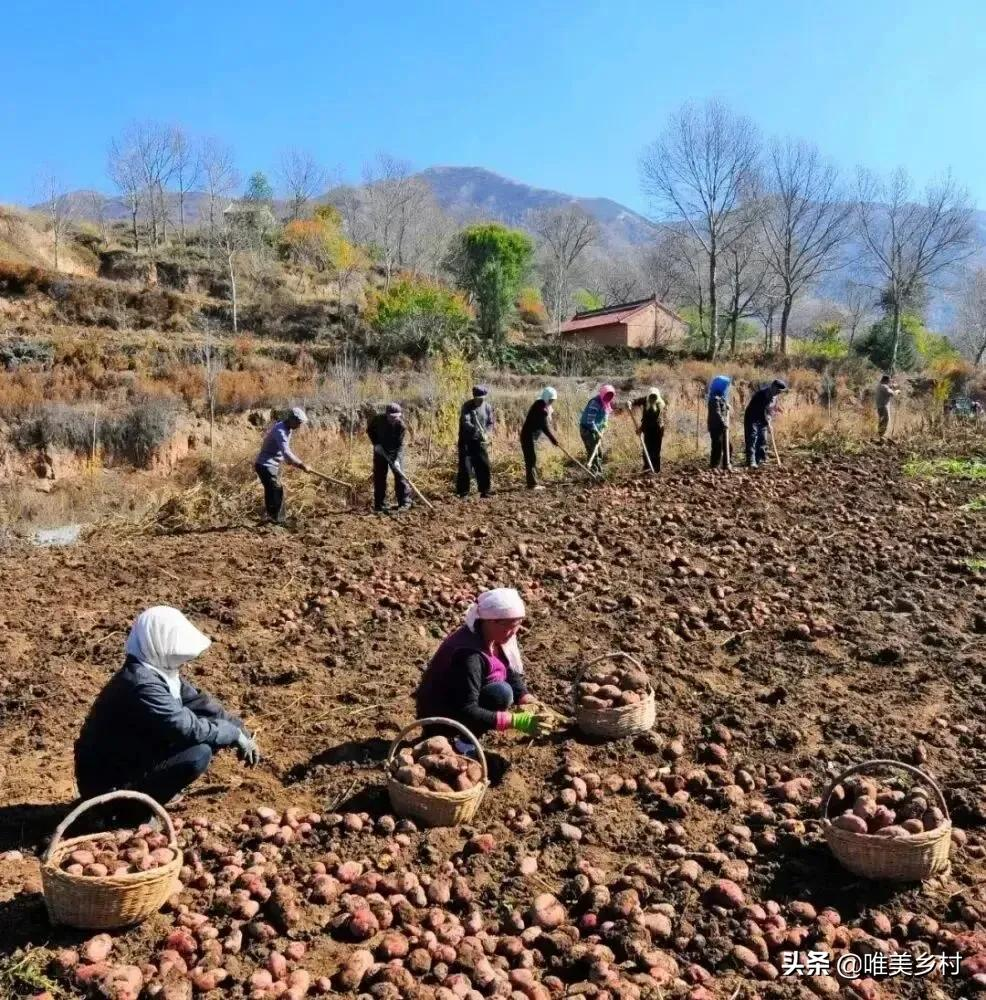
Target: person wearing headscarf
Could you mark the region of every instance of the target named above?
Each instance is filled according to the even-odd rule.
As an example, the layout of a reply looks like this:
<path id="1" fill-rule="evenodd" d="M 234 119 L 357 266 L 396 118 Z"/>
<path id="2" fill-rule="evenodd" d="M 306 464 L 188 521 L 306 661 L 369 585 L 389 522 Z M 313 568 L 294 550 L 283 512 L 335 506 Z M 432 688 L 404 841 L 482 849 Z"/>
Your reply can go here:
<path id="1" fill-rule="evenodd" d="M 769 385 L 761 387 L 752 395 L 744 413 L 744 430 L 746 461 L 747 467 L 756 468 L 767 461 L 767 435 L 770 428 L 773 409 L 780 394 L 787 391 L 787 385 L 783 380 L 775 379 Z"/>
<path id="2" fill-rule="evenodd" d="M 517 635 L 526 613 L 523 601 L 515 588 L 499 588 L 481 593 L 467 611 L 463 625 L 445 638 L 426 667 L 416 693 L 417 718 L 441 717 L 456 720 L 478 738 L 489 732 L 511 729 L 536 735 L 541 731 L 542 721 L 537 714 L 522 709 L 530 700 Z"/>
<path id="3" fill-rule="evenodd" d="M 490 440 L 495 424 L 493 409 L 489 401 L 489 388 L 483 385 L 475 385 L 472 390 L 472 398 L 463 403 L 460 413 L 458 439 L 458 467 L 456 490 L 459 497 L 467 497 L 470 491 L 472 475 L 475 475 L 477 486 L 482 497 L 490 496 L 492 474 L 489 448 Z"/>
<path id="4" fill-rule="evenodd" d="M 553 432 L 551 425 L 552 405 L 558 396 L 557 391 L 551 386 L 545 387 L 529 409 L 520 432 L 520 440 L 525 466 L 527 488 L 538 490 L 545 489 L 539 483 L 538 478 L 536 442 L 544 435 L 554 446 L 558 447 L 559 443 Z"/>
<path id="5" fill-rule="evenodd" d="M 652 465 L 654 473 L 659 473 L 661 466 L 661 454 L 664 433 L 666 404 L 658 387 L 650 387 L 646 395 L 635 399 L 632 404 L 633 408 L 641 407 L 641 417 L 640 428 L 646 453 L 643 457 L 643 471 L 647 472 Z M 650 458 L 650 467 L 647 463 Z"/>
<path id="6" fill-rule="evenodd" d="M 292 432 L 308 422 L 307 413 L 300 407 L 292 407 L 286 418 L 273 424 L 265 436 L 259 452 L 255 460 L 255 471 L 264 488 L 266 518 L 274 524 L 283 524 L 283 510 L 284 492 L 280 477 L 281 464 L 285 462 L 306 472 L 312 471 L 292 450 L 290 444 Z"/>
<path id="7" fill-rule="evenodd" d="M 709 386 L 708 397 L 707 427 L 710 438 L 710 468 L 715 469 L 720 467 L 726 471 L 730 469 L 729 421 L 731 409 L 729 399 L 732 376 L 720 375 L 712 379 Z"/>
<path id="8" fill-rule="evenodd" d="M 387 404 L 385 413 L 373 416 L 367 425 L 367 434 L 373 446 L 374 511 L 382 514 L 386 509 L 385 501 L 388 469 L 393 473 L 395 494 L 399 510 L 409 509 L 411 505 L 407 483 L 401 471 L 406 430 L 401 407 L 395 402 Z"/>
<path id="9" fill-rule="evenodd" d="M 242 722 L 181 676 L 181 666 L 201 655 L 212 643 L 178 609 L 158 605 L 142 612 L 135 620 L 125 644 L 125 662 L 98 695 L 85 720 L 75 747 L 75 773 L 80 795 L 86 799 L 114 790 L 124 789 L 143 792 L 163 805 L 207 771 L 216 752 L 233 747 L 250 766 L 259 762 L 258 746 Z"/>
<path id="10" fill-rule="evenodd" d="M 590 399 L 583 410 L 580 420 L 580 433 L 585 447 L 590 470 L 594 472 L 601 472 L 603 459 L 601 443 L 603 434 L 608 424 L 609 415 L 613 412 L 617 390 L 612 385 L 606 384 L 601 386 L 597 394 Z"/>
<path id="11" fill-rule="evenodd" d="M 877 387 L 875 397 L 878 420 L 878 435 L 881 440 L 885 439 L 888 435 L 890 416 L 890 404 L 900 396 L 900 390 L 893 387 L 891 383 L 891 375 L 883 374 Z"/>

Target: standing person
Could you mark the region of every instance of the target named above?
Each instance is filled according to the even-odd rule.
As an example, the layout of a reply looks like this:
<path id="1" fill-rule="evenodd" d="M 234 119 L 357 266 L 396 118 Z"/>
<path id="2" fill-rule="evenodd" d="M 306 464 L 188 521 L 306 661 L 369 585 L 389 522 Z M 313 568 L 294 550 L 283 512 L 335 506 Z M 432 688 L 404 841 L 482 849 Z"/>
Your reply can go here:
<path id="1" fill-rule="evenodd" d="M 652 386 L 646 395 L 633 401 L 632 408 L 641 407 L 641 421 L 640 426 L 643 437 L 643 444 L 647 454 L 643 458 L 643 471 L 647 473 L 652 465 L 654 473 L 659 473 L 661 468 L 661 454 L 664 433 L 666 404 L 658 388 Z M 651 462 L 648 466 L 648 456 Z"/>
<path id="2" fill-rule="evenodd" d="M 592 472 L 601 473 L 603 460 L 601 441 L 608 423 L 609 415 L 613 412 L 616 390 L 612 385 L 606 384 L 601 386 L 597 394 L 590 399 L 583 410 L 580 420 L 580 432 L 587 455 L 587 461 L 591 460 L 589 467 Z"/>
<path id="3" fill-rule="evenodd" d="M 730 469 L 729 421 L 731 409 L 729 401 L 729 393 L 732 382 L 732 376 L 718 375 L 710 383 L 708 393 L 708 403 L 707 426 L 710 439 L 710 468 L 715 469 L 721 467 L 725 472 Z"/>
<path id="4" fill-rule="evenodd" d="M 470 491 L 471 479 L 474 473 L 481 497 L 489 497 L 491 492 L 491 481 L 490 438 L 495 425 L 494 413 L 488 398 L 489 388 L 478 384 L 472 388 L 472 398 L 463 404 L 460 412 L 458 440 L 458 468 L 456 490 L 459 497 L 467 497 Z"/>
<path id="5" fill-rule="evenodd" d="M 180 677 L 180 666 L 200 656 L 212 643 L 177 608 L 158 606 L 143 611 L 134 622 L 125 644 L 126 661 L 101 691 L 89 711 L 75 745 L 75 772 L 80 795 L 87 799 L 113 790 L 126 789 L 145 793 L 163 805 L 206 772 L 215 754 L 225 748 L 235 748 L 245 762 L 254 766 L 260 757 L 257 745 L 241 721 L 226 711 L 219 703 Z"/>
<path id="6" fill-rule="evenodd" d="M 891 386 L 891 375 L 883 374 L 877 387 L 875 399 L 878 418 L 878 435 L 881 440 L 885 440 L 888 435 L 891 402 L 896 400 L 901 391 Z"/>
<path id="7" fill-rule="evenodd" d="M 394 476 L 395 497 L 400 510 L 409 509 L 411 505 L 406 481 L 401 471 L 406 430 L 400 405 L 393 402 L 387 405 L 385 413 L 376 415 L 368 422 L 367 433 L 373 447 L 374 512 L 381 513 L 386 511 L 385 501 L 388 469 L 392 471 Z"/>
<path id="8" fill-rule="evenodd" d="M 557 399 L 557 391 L 551 386 L 543 388 L 540 397 L 530 406 L 520 433 L 520 441 L 525 464 L 526 484 L 529 489 L 544 490 L 544 486 L 539 484 L 538 477 L 536 443 L 543 434 L 555 447 L 560 446 L 551 428 L 552 403 Z"/>
<path id="9" fill-rule="evenodd" d="M 264 488 L 266 519 L 273 523 L 284 524 L 283 510 L 284 492 L 280 479 L 280 471 L 283 461 L 307 473 L 312 470 L 295 455 L 290 446 L 291 433 L 309 421 L 302 407 L 293 407 L 286 418 L 273 424 L 265 436 L 260 450 L 255 460 L 255 470 Z"/>
<path id="10" fill-rule="evenodd" d="M 767 461 L 767 435 L 770 429 L 772 413 L 777 397 L 788 389 L 786 383 L 777 378 L 767 386 L 762 387 L 753 394 L 744 412 L 744 432 L 746 461 L 747 467 L 756 468 Z"/>

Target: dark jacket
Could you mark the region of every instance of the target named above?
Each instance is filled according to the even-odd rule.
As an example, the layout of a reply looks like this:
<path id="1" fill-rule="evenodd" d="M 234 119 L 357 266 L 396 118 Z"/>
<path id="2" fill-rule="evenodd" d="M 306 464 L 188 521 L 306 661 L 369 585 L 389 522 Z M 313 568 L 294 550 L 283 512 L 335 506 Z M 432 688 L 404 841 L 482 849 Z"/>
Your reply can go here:
<path id="1" fill-rule="evenodd" d="M 713 396 L 708 400 L 707 423 L 709 432 L 718 432 L 728 425 L 731 409 L 729 402 L 724 396 Z"/>
<path id="2" fill-rule="evenodd" d="M 406 428 L 403 421 L 391 422 L 385 414 L 378 414 L 369 421 L 367 428 L 367 433 L 370 440 L 375 446 L 380 445 L 392 460 L 399 455 L 403 448 L 406 432 Z"/>
<path id="3" fill-rule="evenodd" d="M 494 428 L 495 422 L 492 407 L 484 398 L 467 400 L 461 407 L 459 422 L 459 444 L 474 443 L 486 443 Z"/>
<path id="4" fill-rule="evenodd" d="M 244 727 L 240 721 L 225 711 L 219 703 L 187 682 L 182 681 L 179 701 L 171 693 L 163 676 L 129 656 L 123 666 L 109 681 L 96 698 L 83 724 L 76 748 L 76 768 L 86 774 L 114 774 L 120 781 L 141 776 L 170 755 L 195 745 L 204 744 L 215 750 L 234 744 Z"/>
<path id="5" fill-rule="evenodd" d="M 769 386 L 765 386 L 754 393 L 746 407 L 744 418 L 746 423 L 766 423 L 768 419 L 768 411 L 777 393 Z"/>
<path id="6" fill-rule="evenodd" d="M 497 713 L 480 707 L 479 698 L 482 689 L 489 681 L 492 665 L 482 648 L 482 639 L 479 633 L 464 625 L 445 639 L 426 667 L 416 694 L 417 718 L 437 717 L 450 718 L 459 722 L 477 736 L 495 728 Z M 507 665 L 507 681 L 513 691 L 515 704 L 528 693 L 523 674 Z"/>
<path id="7" fill-rule="evenodd" d="M 558 443 L 550 427 L 548 416 L 548 404 L 542 399 L 538 399 L 530 407 L 520 433 L 521 440 L 535 441 L 543 434 L 556 447 Z"/>
<path id="8" fill-rule="evenodd" d="M 653 434 L 665 427 L 665 414 L 666 404 L 662 403 L 654 405 L 649 405 L 649 397 L 641 397 L 633 401 L 632 406 L 641 408 L 641 430 L 648 434 Z"/>

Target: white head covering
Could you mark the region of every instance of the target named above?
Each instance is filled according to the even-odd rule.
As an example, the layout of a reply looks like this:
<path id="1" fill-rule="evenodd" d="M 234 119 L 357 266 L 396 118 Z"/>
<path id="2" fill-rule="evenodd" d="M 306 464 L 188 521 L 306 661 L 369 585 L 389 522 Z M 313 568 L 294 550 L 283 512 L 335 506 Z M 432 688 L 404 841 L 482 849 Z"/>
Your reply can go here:
<path id="1" fill-rule="evenodd" d="M 291 408 L 289 415 L 296 419 L 299 423 L 304 424 L 308 422 L 308 418 L 306 413 L 303 408 L 296 406 Z"/>
<path id="2" fill-rule="evenodd" d="M 178 671 L 182 664 L 198 657 L 211 645 L 211 640 L 197 629 L 178 609 L 165 606 L 155 606 L 142 612 L 135 620 L 125 644 L 125 652 L 162 676 L 174 697 L 180 697 L 181 683 Z"/>
<path id="3" fill-rule="evenodd" d="M 540 398 L 545 402 L 550 404 L 558 398 L 558 393 L 554 387 L 548 386 L 543 389 Z"/>
<path id="4" fill-rule="evenodd" d="M 474 629 L 478 620 L 516 619 L 525 617 L 526 611 L 524 603 L 517 590 L 513 588 L 498 588 L 480 593 L 475 601 L 466 612 L 465 623 L 470 629 Z M 519 673 L 523 673 L 523 662 L 516 636 L 512 636 L 501 648 L 511 667 Z"/>

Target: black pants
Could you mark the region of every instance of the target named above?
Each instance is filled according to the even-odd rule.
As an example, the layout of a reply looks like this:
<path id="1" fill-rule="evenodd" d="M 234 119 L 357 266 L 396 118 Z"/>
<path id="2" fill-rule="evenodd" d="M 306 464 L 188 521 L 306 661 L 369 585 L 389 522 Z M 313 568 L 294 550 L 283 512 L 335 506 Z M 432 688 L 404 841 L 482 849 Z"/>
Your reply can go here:
<path id="1" fill-rule="evenodd" d="M 529 488 L 537 486 L 539 482 L 537 464 L 537 452 L 534 438 L 530 437 L 521 436 L 520 441 L 525 465 L 526 483 Z"/>
<path id="2" fill-rule="evenodd" d="M 109 768 L 95 768 L 77 760 L 76 767 L 76 778 L 81 797 L 87 799 L 114 790 L 125 789 L 144 793 L 164 805 L 208 770 L 214 753 L 208 745 L 196 744 L 169 756 L 144 773 L 137 776 Z"/>
<path id="3" fill-rule="evenodd" d="M 373 457 L 374 507 L 377 511 L 384 509 L 385 503 L 388 472 L 392 471 L 387 460 L 374 451 Z M 395 494 L 398 505 L 403 506 L 409 502 L 407 481 L 400 475 L 394 474 Z M 399 453 L 393 460 L 399 467 L 402 461 L 403 456 Z"/>
<path id="4" fill-rule="evenodd" d="M 745 420 L 744 427 L 746 461 L 747 465 L 753 467 L 765 463 L 767 459 L 767 444 L 768 422 L 758 420 Z"/>
<path id="5" fill-rule="evenodd" d="M 710 415 L 708 419 L 708 430 L 710 437 L 710 467 L 714 469 L 718 467 L 725 469 L 730 467 L 728 432 L 728 425 L 718 417 Z"/>
<path id="6" fill-rule="evenodd" d="M 491 485 L 491 466 L 488 448 L 485 442 L 479 441 L 460 441 L 458 447 L 458 470 L 456 484 L 456 490 L 459 496 L 467 496 L 470 491 L 472 475 L 475 475 L 477 486 L 481 495 L 486 496 L 490 493 Z"/>
<path id="7" fill-rule="evenodd" d="M 279 474 L 271 471 L 263 466 L 257 465 L 255 471 L 263 486 L 266 512 L 270 520 L 279 521 L 283 520 L 283 510 L 284 490 L 280 483 Z"/>
<path id="8" fill-rule="evenodd" d="M 660 472 L 661 466 L 661 454 L 664 432 L 663 428 L 643 429 L 643 442 L 655 473 Z M 642 455 L 644 471 L 648 471 L 647 457 Z"/>

